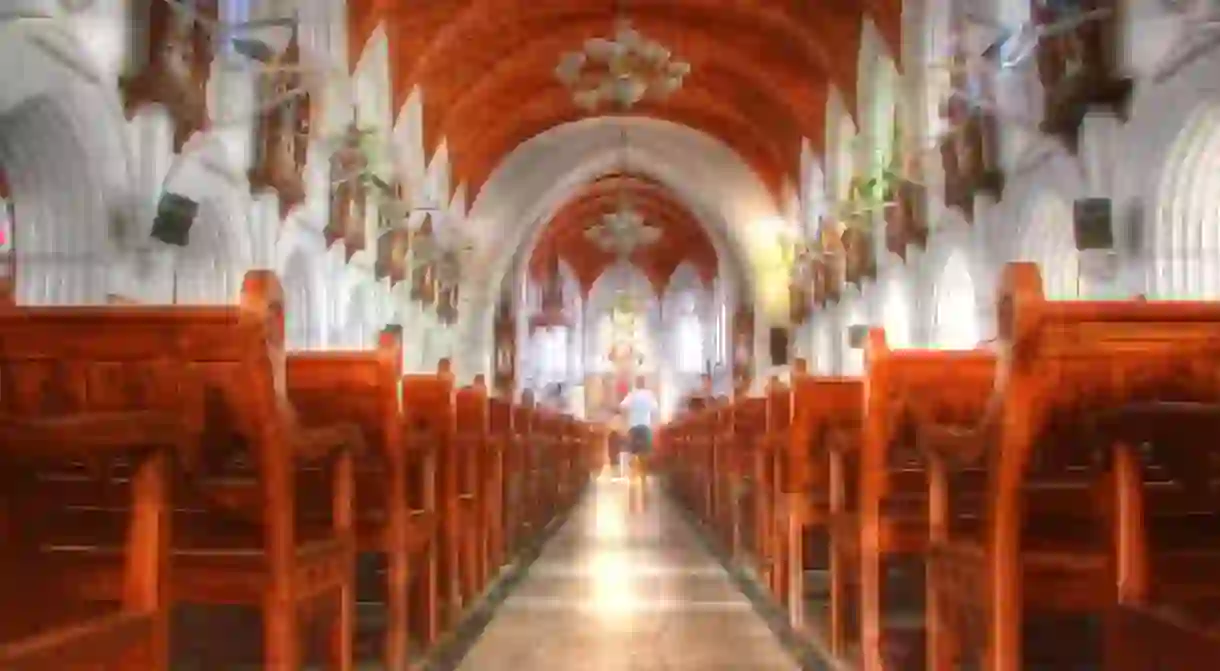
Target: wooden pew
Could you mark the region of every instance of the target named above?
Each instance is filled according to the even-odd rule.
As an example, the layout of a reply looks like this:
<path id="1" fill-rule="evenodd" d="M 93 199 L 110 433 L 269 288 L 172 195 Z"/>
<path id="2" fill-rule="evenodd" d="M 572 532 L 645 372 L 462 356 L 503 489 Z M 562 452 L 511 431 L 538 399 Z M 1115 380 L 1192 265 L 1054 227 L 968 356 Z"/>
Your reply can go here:
<path id="1" fill-rule="evenodd" d="M 773 377 L 768 383 L 765 393 L 766 404 L 764 433 L 756 443 L 753 466 L 757 493 L 754 500 L 755 528 L 755 544 L 762 581 L 781 604 L 786 600 L 786 567 L 780 555 L 784 555 L 778 526 L 779 522 L 778 510 L 780 502 L 779 483 L 783 477 L 785 448 L 788 441 L 792 415 L 791 391 L 788 385 Z"/>
<path id="2" fill-rule="evenodd" d="M 427 568 L 426 576 L 435 583 L 427 587 L 424 598 L 416 605 L 420 612 L 414 613 L 413 621 L 426 623 L 427 629 L 421 632 L 421 637 L 430 645 L 436 643 L 445 628 L 457 622 L 461 615 L 460 584 L 460 554 L 459 529 L 455 521 L 459 519 L 459 473 L 452 447 L 456 424 L 454 383 L 449 360 L 441 360 L 436 374 L 409 374 L 402 377 L 402 408 L 408 451 L 425 456 L 427 483 L 431 483 L 431 491 L 425 491 L 423 501 L 426 508 L 435 512 L 434 550 L 427 556 L 435 565 Z"/>
<path id="3" fill-rule="evenodd" d="M 170 592 L 183 603 L 261 605 L 264 625 L 264 668 L 276 671 L 295 671 L 302 666 L 302 616 L 329 603 L 328 659 L 331 669 L 352 669 L 354 530 L 352 520 L 352 451 L 363 446 L 358 428 L 344 425 L 310 428 L 301 425 L 286 395 L 283 341 L 283 300 L 278 282 L 270 272 L 253 271 L 244 278 L 240 305 L 219 307 L 29 308 L 15 314 L 43 328 L 40 338 L 48 348 L 72 331 L 111 341 L 114 352 L 155 363 L 183 362 L 203 380 L 206 419 L 198 457 L 187 462 L 175 490 L 175 521 Z M 39 498 L 36 514 L 57 539 L 39 565 L 71 576 L 71 587 L 85 598 L 101 600 L 119 598 L 123 582 L 109 556 L 121 542 L 127 510 L 124 504 L 96 505 L 110 475 L 87 469 L 59 472 L 44 485 L 55 492 Z M 46 405 L 48 398 L 70 398 L 82 389 L 66 387 L 60 364 L 45 360 L 41 369 L 5 378 L 7 406 L 21 414 Z M 295 480 L 320 469 L 329 482 L 330 515 L 316 523 L 303 516 Z M 107 385 L 106 372 L 99 372 L 96 384 Z"/>
<path id="4" fill-rule="evenodd" d="M 714 515 L 709 522 L 713 530 L 718 534 L 720 542 L 733 553 L 735 547 L 734 542 L 735 518 L 738 502 L 734 472 L 736 467 L 735 456 L 738 452 L 734 405 L 727 399 L 721 399 L 716 409 L 711 448 L 713 458 L 709 481 L 705 486 L 710 490 L 714 503 Z"/>
<path id="5" fill-rule="evenodd" d="M 357 458 L 355 520 L 359 552 L 384 556 L 385 572 L 384 590 L 378 597 L 385 606 L 385 625 L 382 632 L 381 659 L 388 669 L 406 669 L 409 658 L 409 631 L 427 631 L 431 624 L 424 622 L 420 628 L 410 622 L 410 598 L 412 590 L 435 590 L 435 581 L 429 573 L 435 568 L 436 513 L 433 501 L 428 500 L 433 472 L 430 450 L 409 450 L 400 398 L 402 346 L 400 326 L 382 331 L 377 349 L 366 351 L 317 351 L 289 353 L 287 360 L 288 395 L 301 417 L 311 424 L 346 422 L 360 426 L 368 450 Z M 429 603 L 436 601 L 434 593 L 419 597 Z M 424 612 L 430 620 L 435 615 Z"/>
<path id="6" fill-rule="evenodd" d="M 531 453 L 536 422 L 536 415 L 532 393 L 527 390 L 523 395 L 521 402 L 513 407 L 513 433 L 506 462 L 505 495 L 506 528 L 508 553 L 515 554 L 522 550 L 528 542 L 530 515 L 529 511 L 531 482 Z"/>
<path id="7" fill-rule="evenodd" d="M 865 347 L 865 404 L 858 444 L 859 452 L 839 459 L 839 474 L 848 481 L 831 487 L 852 494 L 844 507 L 836 509 L 833 552 L 859 581 L 859 591 L 834 600 L 836 608 L 846 600 L 855 602 L 850 610 L 859 618 L 861 669 L 877 671 L 884 668 L 917 668 L 922 661 L 924 618 L 921 582 L 928 537 L 928 496 L 927 475 L 912 432 L 906 429 L 909 416 L 956 425 L 975 425 L 985 415 L 993 386 L 997 359 L 991 351 L 889 350 L 882 328 L 868 331 Z M 904 567 L 909 574 L 902 580 Z"/>
<path id="8" fill-rule="evenodd" d="M 802 584 L 808 576 L 807 552 L 818 545 L 816 537 L 823 527 L 830 548 L 827 557 L 829 583 L 826 588 L 826 601 L 822 601 L 803 584 L 799 586 L 802 603 L 796 618 L 797 626 L 814 636 L 826 639 L 834 655 L 846 654 L 848 628 L 847 603 L 851 565 L 847 557 L 835 550 L 853 539 L 839 537 L 854 534 L 853 510 L 848 504 L 854 500 L 855 483 L 848 480 L 847 462 L 859 442 L 863 415 L 864 387 L 861 378 L 839 377 L 802 377 L 794 381 L 796 412 L 792 434 L 790 470 L 801 497 L 793 506 L 801 516 L 798 520 L 802 533 L 799 576 Z"/>
<path id="9" fill-rule="evenodd" d="M 928 448 L 944 462 L 978 464 L 988 469 L 984 515 L 976 533 L 948 531 L 947 538 L 932 541 L 930 582 L 947 610 L 945 627 L 937 627 L 929 639 L 929 663 L 950 664 L 969 651 L 969 641 L 982 639 L 980 668 L 990 671 L 1016 671 L 1023 668 L 1022 626 L 1028 610 L 1053 606 L 1110 611 L 1117 602 L 1141 603 L 1155 576 L 1169 583 L 1182 580 L 1179 561 L 1190 563 L 1192 552 L 1160 551 L 1155 571 L 1149 570 L 1152 557 L 1141 549 L 1143 534 L 1132 511 L 1136 493 L 1161 496 L 1135 465 L 1134 445 L 1151 436 L 1154 447 L 1179 441 L 1182 436 L 1141 435 L 1142 428 L 1189 420 L 1177 414 L 1185 403 L 1204 406 L 1208 422 L 1220 394 L 1215 365 L 1220 349 L 1220 304 L 1169 302 L 1046 301 L 1037 268 L 1031 264 L 1009 264 L 999 290 L 997 322 L 1001 341 L 998 397 L 988 421 L 955 440 L 928 430 Z M 1044 460 L 1062 464 L 1065 457 L 1107 455 L 1110 465 L 1096 471 L 1095 503 L 1076 515 L 1091 518 L 1092 526 L 1060 526 L 1060 533 L 1050 535 L 1041 507 L 1057 498 L 1050 490 L 1029 491 Z M 1099 430 L 1091 420 L 1112 413 L 1129 416 L 1135 406 L 1146 406 L 1156 402 L 1142 421 L 1124 423 L 1125 436 Z M 1166 492 L 1165 507 L 1177 512 L 1166 521 L 1169 531 L 1190 530 L 1190 505 L 1181 498 L 1183 487 Z M 1119 665 L 1123 656 L 1120 620 L 1113 616 L 1107 623 L 1107 665 Z M 1191 481 L 1195 469 L 1206 483 L 1214 476 L 1208 463 L 1195 458 L 1169 478 L 1181 485 Z M 931 496 L 953 501 L 952 485 Z M 1196 591 L 1204 587 L 1197 572 L 1187 572 Z M 1058 506 L 1054 513 L 1065 518 L 1071 511 Z M 1177 534 L 1199 542 L 1199 534 Z"/>
<path id="10" fill-rule="evenodd" d="M 554 429 L 556 433 L 555 463 L 555 510 L 565 509 L 572 502 L 574 495 L 577 445 L 574 433 L 576 422 L 570 415 L 560 414 L 555 419 Z"/>
<path id="11" fill-rule="evenodd" d="M 1122 654 L 1112 668 L 1116 671 L 1171 671 L 1179 669 L 1204 669 L 1220 657 L 1220 633 L 1214 628 L 1208 629 L 1200 626 L 1189 618 L 1178 616 L 1170 612 L 1142 607 L 1118 606 L 1116 614 L 1116 635 L 1123 641 Z"/>
<path id="12" fill-rule="evenodd" d="M 556 475 L 558 444 L 558 414 L 547 408 L 536 407 L 535 425 L 531 437 L 528 482 L 530 520 L 529 533 L 531 539 L 539 536 L 551 520 L 556 501 L 557 487 Z"/>
<path id="13" fill-rule="evenodd" d="M 0 590 L 7 606 L 0 614 L 0 667 L 8 671 L 43 671 L 94 668 L 162 671 L 169 668 L 169 555 L 172 520 L 170 482 L 172 464 L 195 453 L 203 420 L 202 384 L 182 358 L 160 359 L 117 338 L 106 337 L 103 329 L 133 327 L 124 337 L 149 336 L 140 311 L 117 310 L 94 322 L 67 309 L 27 311 L 23 309 L 0 313 Z M 121 547 L 121 593 L 116 605 L 81 603 L 69 574 L 41 570 L 51 520 L 30 515 L 29 503 L 55 494 L 40 482 L 48 464 L 57 469 L 73 462 L 124 472 L 124 486 L 116 487 L 126 540 Z M 93 503 L 109 504 L 102 494 Z"/>
<path id="14" fill-rule="evenodd" d="M 484 494 L 485 510 L 489 532 L 485 551 L 489 557 L 488 564 L 490 573 L 484 577 L 485 581 L 493 579 L 504 566 L 509 556 L 510 546 L 508 539 L 511 533 L 506 507 L 509 492 L 508 481 L 511 465 L 511 454 L 516 438 L 515 421 L 517 414 L 510 400 L 497 397 L 491 399 L 490 416 L 490 426 L 491 440 L 487 457 L 488 468 Z"/>
<path id="15" fill-rule="evenodd" d="M 760 440 L 765 436 L 767 401 L 765 397 L 742 398 L 734 404 L 732 412 L 732 426 L 733 436 L 728 460 L 725 486 L 732 501 L 730 538 L 733 558 L 754 569 L 758 568 L 759 555 L 756 505 L 761 489 L 754 470 L 754 456 L 759 447 Z"/>
<path id="16" fill-rule="evenodd" d="M 786 598 L 790 622 L 798 629 L 820 638 L 825 636 L 826 613 L 815 613 L 812 619 L 807 617 L 811 605 L 817 611 L 825 607 L 828 594 L 821 587 L 825 580 L 809 583 L 810 574 L 820 574 L 824 578 L 829 565 L 817 556 L 828 543 L 828 528 L 830 487 L 827 436 L 840 431 L 858 431 L 863 392 L 860 379 L 813 376 L 806 373 L 803 366 L 797 366 L 790 384 L 791 419 L 786 441 L 778 455 L 779 465 L 777 514 L 780 535 L 784 538 L 782 550 L 787 583 Z"/>
<path id="17" fill-rule="evenodd" d="M 489 404 L 486 387 L 480 381 L 457 391 L 455 398 L 456 429 L 452 452 L 458 479 L 458 505 L 454 520 L 460 545 L 460 593 L 464 609 L 482 593 L 485 571 L 484 540 L 486 536 L 486 520 L 482 512 L 483 505 L 482 494 L 485 467 L 484 463 L 490 442 Z"/>

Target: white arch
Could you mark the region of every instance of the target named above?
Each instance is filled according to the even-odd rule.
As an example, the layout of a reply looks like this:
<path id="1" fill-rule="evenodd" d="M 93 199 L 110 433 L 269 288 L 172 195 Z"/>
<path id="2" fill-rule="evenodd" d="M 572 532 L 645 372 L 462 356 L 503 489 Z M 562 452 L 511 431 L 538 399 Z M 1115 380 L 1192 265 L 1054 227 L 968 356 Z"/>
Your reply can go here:
<path id="1" fill-rule="evenodd" d="M 838 366 L 835 354 L 835 345 L 834 320 L 824 313 L 815 319 L 813 324 L 814 336 L 814 359 L 812 371 L 826 375 L 836 373 Z"/>
<path id="2" fill-rule="evenodd" d="M 1142 243 L 1133 258 L 1128 258 L 1127 290 L 1131 293 L 1144 293 L 1172 299 L 1175 288 L 1156 279 L 1157 263 L 1152 247 L 1156 236 L 1168 234 L 1157 230 L 1174 218 L 1190 217 L 1181 209 L 1162 220 L 1163 211 L 1176 196 L 1166 186 L 1177 181 L 1173 173 L 1181 174 L 1182 157 L 1180 148 L 1192 126 L 1199 129 L 1206 110 L 1216 105 L 1215 83 L 1220 76 L 1220 50 L 1211 49 L 1187 62 L 1175 64 L 1159 63 L 1156 68 L 1158 75 L 1137 79 L 1127 123 L 1123 125 L 1120 145 L 1114 153 L 1124 159 L 1117 166 L 1114 193 L 1117 236 L 1127 239 L 1138 238 Z M 1170 76 L 1158 74 L 1167 66 L 1176 67 Z M 1144 227 L 1131 236 L 1130 225 Z M 1195 141 L 1202 141 L 1202 136 L 1195 134 Z"/>
<path id="3" fill-rule="evenodd" d="M 708 288 L 695 265 L 689 261 L 684 261 L 677 266 L 670 275 L 666 287 L 666 293 L 685 291 L 704 290 Z"/>
<path id="4" fill-rule="evenodd" d="M 895 273 L 893 277 L 886 282 L 885 286 L 882 309 L 882 322 L 885 329 L 888 343 L 892 348 L 906 348 L 912 345 L 912 330 L 911 307 L 912 297 L 909 286 L 903 273 Z"/>
<path id="5" fill-rule="evenodd" d="M 4 75 L 4 86 L 0 88 L 0 162 L 6 166 L 16 220 L 14 235 L 18 248 L 17 299 L 21 302 L 104 303 L 108 292 L 107 269 L 113 253 L 109 232 L 113 215 L 125 207 L 134 187 L 118 96 L 99 79 L 90 79 L 93 69 L 58 20 L 11 21 L 0 26 L 0 70 Z M 39 44 L 55 43 L 58 56 L 52 56 Z"/>
<path id="6" fill-rule="evenodd" d="M 777 205 L 763 183 L 730 148 L 706 134 L 667 121 L 634 117 L 588 119 L 555 127 L 521 144 L 497 167 L 471 207 L 469 217 L 482 257 L 491 260 L 487 280 L 502 278 L 513 252 L 533 237 L 576 188 L 601 175 L 626 167 L 661 181 L 704 222 L 720 257 L 739 264 L 752 259 L 758 242 L 746 233 L 745 224 L 769 223 L 761 220 L 779 217 Z M 621 138 L 625 131 L 629 137 L 626 152 Z"/>
<path id="7" fill-rule="evenodd" d="M 931 345 L 935 347 L 950 349 L 969 349 L 975 347 L 980 339 L 977 298 L 974 280 L 965 253 L 955 250 L 949 255 L 934 285 L 934 301 Z"/>
<path id="8" fill-rule="evenodd" d="M 661 301 L 661 328 L 666 348 L 665 362 L 678 374 L 696 374 L 703 371 L 706 357 L 707 342 L 704 316 L 708 291 L 694 265 L 684 261 L 672 273 Z"/>
<path id="9" fill-rule="evenodd" d="M 502 277 L 509 271 L 515 251 L 531 248 L 545 223 L 578 187 L 602 175 L 626 168 L 664 183 L 705 227 L 720 260 L 720 276 L 753 295 L 755 302 L 764 308 L 786 293 L 776 290 L 783 278 L 776 271 L 780 254 L 777 235 L 782 223 L 775 201 L 762 182 L 731 149 L 706 134 L 669 122 L 640 118 L 601 118 L 579 121 L 554 128 L 522 144 L 500 164 L 479 194 L 469 213 L 469 229 L 474 235 L 477 250 L 468 309 L 463 309 L 463 331 L 468 355 L 459 367 L 464 376 L 485 371 L 489 361 L 491 309 Z M 624 151 L 621 132 L 628 131 L 628 148 Z"/>
<path id="10" fill-rule="evenodd" d="M 1217 196 L 1220 178 L 1220 104 L 1206 104 L 1199 107 L 1181 133 L 1161 175 L 1160 193 L 1154 210 L 1146 214 L 1154 225 L 1146 242 L 1148 275 L 1146 279 L 1146 294 L 1163 299 L 1215 300 L 1220 297 L 1220 200 Z"/>
<path id="11" fill-rule="evenodd" d="M 285 313 L 287 346 L 294 349 L 308 349 L 317 344 L 322 330 L 322 311 L 319 301 L 322 297 L 317 287 L 320 279 L 313 255 L 301 245 L 290 251 L 279 270 L 285 296 Z"/>
<path id="12" fill-rule="evenodd" d="M 236 301 L 244 273 L 253 265 L 255 248 L 250 223 L 251 199 L 246 185 L 232 178 L 223 176 L 237 172 L 230 167 L 229 153 L 222 138 L 212 133 L 196 133 L 187 143 L 170 167 L 163 184 L 164 192 L 179 194 L 200 203 L 199 216 L 192 227 L 188 247 L 175 251 L 179 303 L 226 303 Z"/>
<path id="13" fill-rule="evenodd" d="M 1024 226 L 1017 260 L 1030 261 L 1038 264 L 1042 274 L 1044 292 L 1049 299 L 1074 299 L 1086 293 L 1080 270 L 1079 255 L 1076 249 L 1073 230 L 1074 215 L 1072 205 L 1063 196 L 1048 189 L 1034 191 L 1028 207 L 1028 217 Z"/>
<path id="14" fill-rule="evenodd" d="M 353 282 L 348 290 L 343 326 L 345 339 L 348 344 L 353 346 L 362 347 L 370 343 L 371 339 L 368 328 L 372 315 L 370 314 L 375 307 L 370 305 L 370 297 L 366 295 L 368 291 L 368 285 L 362 282 Z"/>

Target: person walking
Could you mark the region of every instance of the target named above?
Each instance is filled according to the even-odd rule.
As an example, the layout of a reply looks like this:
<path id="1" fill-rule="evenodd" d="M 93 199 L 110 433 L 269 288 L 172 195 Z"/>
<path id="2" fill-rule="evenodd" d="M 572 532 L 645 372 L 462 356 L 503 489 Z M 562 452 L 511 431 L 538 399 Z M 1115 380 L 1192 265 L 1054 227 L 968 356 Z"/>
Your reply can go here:
<path id="1" fill-rule="evenodd" d="M 646 505 L 646 493 L 648 470 L 648 462 L 652 449 L 653 427 L 659 413 L 659 404 L 655 395 L 646 385 L 646 378 L 641 376 L 636 378 L 636 387 L 625 396 L 620 404 L 621 411 L 625 413 L 628 427 L 628 443 L 627 448 L 630 454 L 629 479 L 629 503 L 634 504 L 638 491 L 639 509 L 643 510 Z"/>

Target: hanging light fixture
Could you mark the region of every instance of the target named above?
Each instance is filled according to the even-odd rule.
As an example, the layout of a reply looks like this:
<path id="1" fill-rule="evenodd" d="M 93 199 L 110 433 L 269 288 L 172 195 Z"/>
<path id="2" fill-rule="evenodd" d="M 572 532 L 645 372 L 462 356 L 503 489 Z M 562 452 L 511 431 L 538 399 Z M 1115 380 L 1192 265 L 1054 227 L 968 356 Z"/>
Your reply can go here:
<path id="1" fill-rule="evenodd" d="M 592 38 L 585 41 L 582 50 L 564 53 L 555 71 L 558 80 L 572 91 L 573 102 L 580 108 L 591 111 L 606 105 L 622 110 L 629 109 L 646 98 L 662 100 L 681 88 L 692 67 L 688 63 L 674 59 L 670 51 L 658 42 L 645 37 L 631 26 L 616 1 L 613 10 L 616 28 L 612 38 Z"/>
<path id="2" fill-rule="evenodd" d="M 602 223 L 589 228 L 585 233 L 586 238 L 601 249 L 617 257 L 621 262 L 625 262 L 636 249 L 656 243 L 661 238 L 661 230 L 645 224 L 643 216 L 628 202 L 626 190 L 619 178 L 617 209 L 602 216 Z M 625 129 L 622 133 L 622 167 L 619 173 L 624 176 L 627 172 L 627 135 Z"/>

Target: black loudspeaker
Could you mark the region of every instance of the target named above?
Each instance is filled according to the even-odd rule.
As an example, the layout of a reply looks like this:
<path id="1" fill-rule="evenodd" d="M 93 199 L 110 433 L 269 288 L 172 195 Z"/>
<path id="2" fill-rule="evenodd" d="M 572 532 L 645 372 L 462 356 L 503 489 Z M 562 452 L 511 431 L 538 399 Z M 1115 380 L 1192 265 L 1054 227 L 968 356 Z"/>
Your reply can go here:
<path id="1" fill-rule="evenodd" d="M 151 237 L 164 243 L 184 247 L 189 244 L 189 232 L 199 211 L 199 203 L 183 196 L 172 193 L 165 193 L 159 202 L 151 233 Z"/>
<path id="2" fill-rule="evenodd" d="M 1114 248 L 1114 238 L 1112 222 L 1112 201 L 1107 198 L 1088 198 L 1074 201 L 1074 235 L 1076 248 L 1081 251 L 1090 250 L 1108 250 Z"/>
<path id="3" fill-rule="evenodd" d="M 236 52 L 249 59 L 263 63 L 270 63 L 274 60 L 276 55 L 270 46 L 260 40 L 245 38 L 233 38 L 232 43 L 233 47 Z"/>
<path id="4" fill-rule="evenodd" d="M 865 324 L 856 324 L 848 327 L 848 344 L 851 349 L 863 349 L 867 340 L 869 326 Z"/>
<path id="5" fill-rule="evenodd" d="M 789 352 L 789 333 L 787 328 L 781 327 L 772 327 L 770 330 L 769 346 L 771 362 L 772 366 L 783 366 L 788 364 Z"/>

